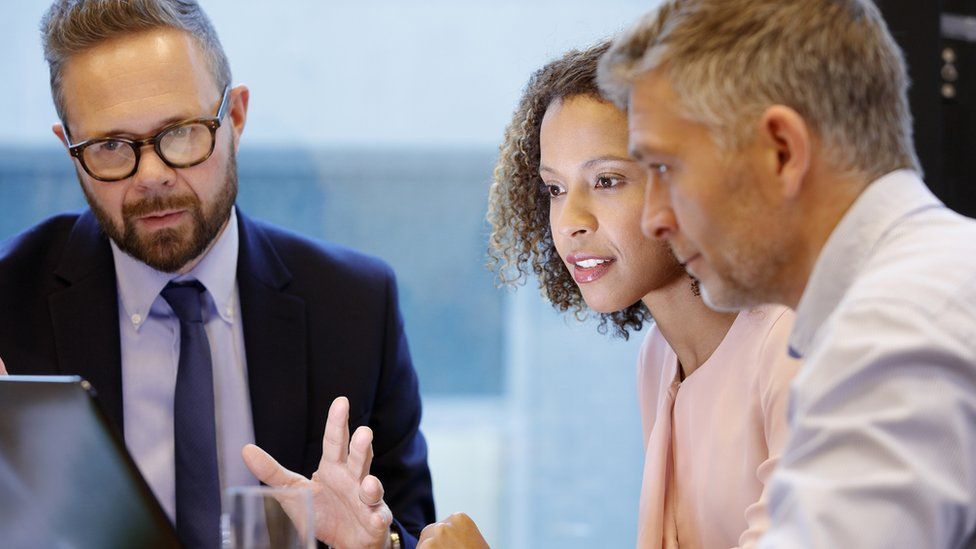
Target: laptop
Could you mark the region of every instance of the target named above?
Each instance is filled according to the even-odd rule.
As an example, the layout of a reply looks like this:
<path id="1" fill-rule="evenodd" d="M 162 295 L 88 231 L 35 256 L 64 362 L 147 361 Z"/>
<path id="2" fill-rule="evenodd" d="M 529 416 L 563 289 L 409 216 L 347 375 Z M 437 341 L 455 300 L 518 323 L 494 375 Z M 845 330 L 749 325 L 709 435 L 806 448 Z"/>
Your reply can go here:
<path id="1" fill-rule="evenodd" d="M 11 549 L 32 548 L 180 548 L 174 528 L 96 402 L 91 386 L 79 377 L 59 376 L 1 376 L 0 381 L 0 538 L 2 547 Z"/>

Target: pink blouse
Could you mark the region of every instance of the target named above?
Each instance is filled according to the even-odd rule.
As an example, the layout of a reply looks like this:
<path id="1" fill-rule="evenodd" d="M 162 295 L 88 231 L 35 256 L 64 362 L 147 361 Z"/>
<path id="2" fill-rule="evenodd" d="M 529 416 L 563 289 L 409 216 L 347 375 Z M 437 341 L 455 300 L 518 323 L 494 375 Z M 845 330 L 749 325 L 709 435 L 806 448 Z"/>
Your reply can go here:
<path id="1" fill-rule="evenodd" d="M 682 382 L 679 377 L 677 357 L 655 325 L 645 337 L 638 363 L 638 395 L 641 409 L 645 450 L 645 461 L 639 511 L 638 545 L 640 549 L 673 547 L 719 549 L 753 546 L 768 524 L 763 493 L 788 435 L 787 412 L 789 384 L 801 364 L 787 355 L 787 343 L 794 319 L 792 312 L 781 306 L 762 306 L 738 315 L 721 343 L 708 360 Z"/>

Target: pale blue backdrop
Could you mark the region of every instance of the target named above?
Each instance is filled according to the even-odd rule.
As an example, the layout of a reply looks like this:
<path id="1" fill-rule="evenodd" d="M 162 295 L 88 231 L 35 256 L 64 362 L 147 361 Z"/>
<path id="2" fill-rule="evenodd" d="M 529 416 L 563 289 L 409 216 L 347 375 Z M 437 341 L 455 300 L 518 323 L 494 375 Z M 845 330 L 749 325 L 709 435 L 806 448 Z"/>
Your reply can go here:
<path id="1" fill-rule="evenodd" d="M 231 60 L 235 81 L 248 84 L 252 90 L 249 118 L 240 155 L 241 209 L 314 237 L 340 242 L 382 256 L 398 271 L 406 327 L 425 400 L 424 431 L 428 434 L 439 516 L 462 509 L 474 515 L 495 547 L 632 547 L 642 459 L 633 363 L 641 334 L 625 344 L 596 334 L 595 326 L 559 316 L 543 303 L 533 285 L 512 293 L 494 288 L 492 275 L 483 268 L 486 231 L 483 215 L 497 144 L 530 72 L 568 48 L 585 46 L 618 31 L 654 5 L 657 0 L 467 1 L 308 1 L 204 0 Z M 6 3 L 0 25 L 0 241 L 52 213 L 84 206 L 71 166 L 49 129 L 54 119 L 36 25 L 48 2 L 28 0 Z"/>

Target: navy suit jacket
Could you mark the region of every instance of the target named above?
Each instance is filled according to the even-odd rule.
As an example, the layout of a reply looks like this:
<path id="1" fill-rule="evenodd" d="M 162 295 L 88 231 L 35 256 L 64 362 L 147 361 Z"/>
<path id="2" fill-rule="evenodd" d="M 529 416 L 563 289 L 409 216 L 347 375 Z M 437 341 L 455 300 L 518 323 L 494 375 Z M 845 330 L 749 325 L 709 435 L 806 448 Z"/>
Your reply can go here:
<path id="1" fill-rule="evenodd" d="M 426 444 L 418 428 L 421 412 L 417 380 L 404 335 L 393 270 L 377 259 L 338 246 L 317 242 L 243 216 L 238 209 L 240 242 L 237 269 L 250 396 L 256 443 L 289 469 L 311 477 L 321 457 L 323 432 L 328 409 L 335 396 L 346 395 L 350 402 L 350 429 L 369 424 L 374 433 L 374 458 L 371 472 L 383 482 L 387 502 L 411 547 L 423 526 L 435 520 Z M 105 412 L 122 436 L 123 419 L 119 311 L 115 271 L 109 242 L 91 211 L 55 216 L 0 245 L 0 354 L 10 374 L 37 375 L 80 375 L 91 383 Z"/>

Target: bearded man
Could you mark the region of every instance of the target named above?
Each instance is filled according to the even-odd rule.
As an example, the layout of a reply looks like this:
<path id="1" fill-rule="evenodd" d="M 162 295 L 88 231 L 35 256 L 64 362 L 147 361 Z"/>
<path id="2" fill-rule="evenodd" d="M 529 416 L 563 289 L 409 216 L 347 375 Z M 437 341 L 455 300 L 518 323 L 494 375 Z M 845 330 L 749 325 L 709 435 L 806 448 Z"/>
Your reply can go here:
<path id="1" fill-rule="evenodd" d="M 207 15 L 191 0 L 58 1 L 51 6 L 41 24 L 54 101 L 61 122 L 52 127 L 73 161 L 90 209 L 45 220 L 0 246 L 0 353 L 10 374 L 70 374 L 85 377 L 97 391 L 100 402 L 187 547 L 219 547 L 220 496 L 224 487 L 281 481 L 278 466 L 300 473 L 286 480 L 310 484 L 317 500 L 316 534 L 323 542 L 344 547 L 408 546 L 434 515 L 425 441 L 419 431 L 420 399 L 400 316 L 393 273 L 385 263 L 353 251 L 303 238 L 247 217 L 235 207 L 238 185 L 235 157 L 245 125 L 250 90 L 232 84 L 229 63 Z M 363 427 L 349 445 L 348 427 Z"/>

